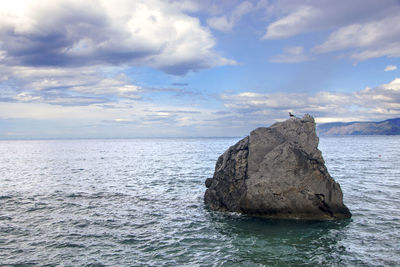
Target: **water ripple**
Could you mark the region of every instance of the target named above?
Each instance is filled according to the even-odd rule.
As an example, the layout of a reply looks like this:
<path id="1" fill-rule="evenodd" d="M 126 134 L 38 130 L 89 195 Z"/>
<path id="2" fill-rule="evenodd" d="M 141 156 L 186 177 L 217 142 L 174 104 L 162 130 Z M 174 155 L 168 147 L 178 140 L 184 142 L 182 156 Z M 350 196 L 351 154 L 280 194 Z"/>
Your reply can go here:
<path id="1" fill-rule="evenodd" d="M 227 148 L 238 139 L 182 139 L 93 140 L 37 141 L 0 141 L 0 182 L 2 189 L 0 195 L 0 265 L 12 266 L 241 266 L 396 266 L 400 261 L 400 170 L 397 161 L 400 149 L 400 137 L 361 137 L 357 138 L 321 138 L 320 146 L 331 174 L 341 185 L 346 203 L 353 213 L 353 219 L 335 222 L 276 221 L 217 212 L 207 210 L 203 204 L 204 180 L 213 174 L 216 159 Z"/>

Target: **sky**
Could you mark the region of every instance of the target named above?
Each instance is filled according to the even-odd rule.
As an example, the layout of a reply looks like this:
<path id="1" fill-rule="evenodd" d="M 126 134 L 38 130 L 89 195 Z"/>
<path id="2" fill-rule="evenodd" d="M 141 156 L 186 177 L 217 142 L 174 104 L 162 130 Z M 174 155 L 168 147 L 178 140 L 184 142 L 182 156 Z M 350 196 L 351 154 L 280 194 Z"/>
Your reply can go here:
<path id="1" fill-rule="evenodd" d="M 400 0 L 306 0 L 263 0 L 247 1 L 225 0 L 112 0 L 0 0 L 0 139 L 179 137 L 245 136 L 253 129 L 287 119 L 289 111 L 299 116 L 309 113 L 320 123 L 343 121 L 379 121 L 400 116 Z"/>

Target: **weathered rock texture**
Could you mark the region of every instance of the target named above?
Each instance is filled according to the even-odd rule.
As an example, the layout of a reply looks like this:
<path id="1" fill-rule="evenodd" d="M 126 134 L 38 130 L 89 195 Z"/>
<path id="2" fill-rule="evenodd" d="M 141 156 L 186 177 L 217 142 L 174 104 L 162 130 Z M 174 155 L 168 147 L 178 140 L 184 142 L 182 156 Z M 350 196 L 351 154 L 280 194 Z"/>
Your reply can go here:
<path id="1" fill-rule="evenodd" d="M 340 185 L 333 180 L 328 172 L 321 154 L 317 147 L 319 140 L 315 131 L 315 123 L 313 117 L 306 115 L 302 118 L 291 118 L 283 122 L 276 123 L 267 128 L 259 128 L 251 132 L 249 136 L 244 138 L 235 145 L 230 147 L 217 161 L 214 176 L 206 180 L 206 190 L 204 198 L 205 202 L 211 209 L 238 212 L 253 215 L 259 215 L 274 218 L 319 219 L 338 219 L 351 217 L 351 213 L 343 203 L 343 197 Z"/>

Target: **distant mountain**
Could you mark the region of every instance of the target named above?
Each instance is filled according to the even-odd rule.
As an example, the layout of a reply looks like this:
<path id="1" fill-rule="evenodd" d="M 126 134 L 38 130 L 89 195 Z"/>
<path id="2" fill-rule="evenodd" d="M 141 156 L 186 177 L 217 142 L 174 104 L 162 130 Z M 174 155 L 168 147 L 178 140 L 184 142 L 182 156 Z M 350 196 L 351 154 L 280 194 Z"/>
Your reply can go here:
<path id="1" fill-rule="evenodd" d="M 400 135 L 400 118 L 395 118 L 377 122 L 351 122 L 345 123 L 341 122 L 329 123 L 321 124 L 317 125 L 317 131 L 318 135 L 325 136 L 355 135 Z"/>

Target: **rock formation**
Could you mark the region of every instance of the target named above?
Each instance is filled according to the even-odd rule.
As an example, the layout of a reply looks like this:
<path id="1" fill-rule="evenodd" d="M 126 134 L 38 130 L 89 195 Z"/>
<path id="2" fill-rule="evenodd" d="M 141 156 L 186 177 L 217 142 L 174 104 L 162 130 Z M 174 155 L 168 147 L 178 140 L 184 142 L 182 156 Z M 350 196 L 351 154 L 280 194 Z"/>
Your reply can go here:
<path id="1" fill-rule="evenodd" d="M 212 209 L 236 212 L 252 215 L 259 215 L 271 218 L 314 219 L 338 219 L 351 217 L 351 213 L 343 203 L 343 197 L 340 185 L 333 180 L 328 172 L 321 154 L 317 147 L 319 140 L 315 131 L 315 123 L 313 117 L 307 114 L 302 118 L 291 118 L 283 122 L 278 122 L 267 128 L 259 128 L 253 131 L 246 137 L 230 148 L 218 158 L 213 178 L 209 178 L 205 181 L 207 189 L 204 198 L 205 203 Z"/>

